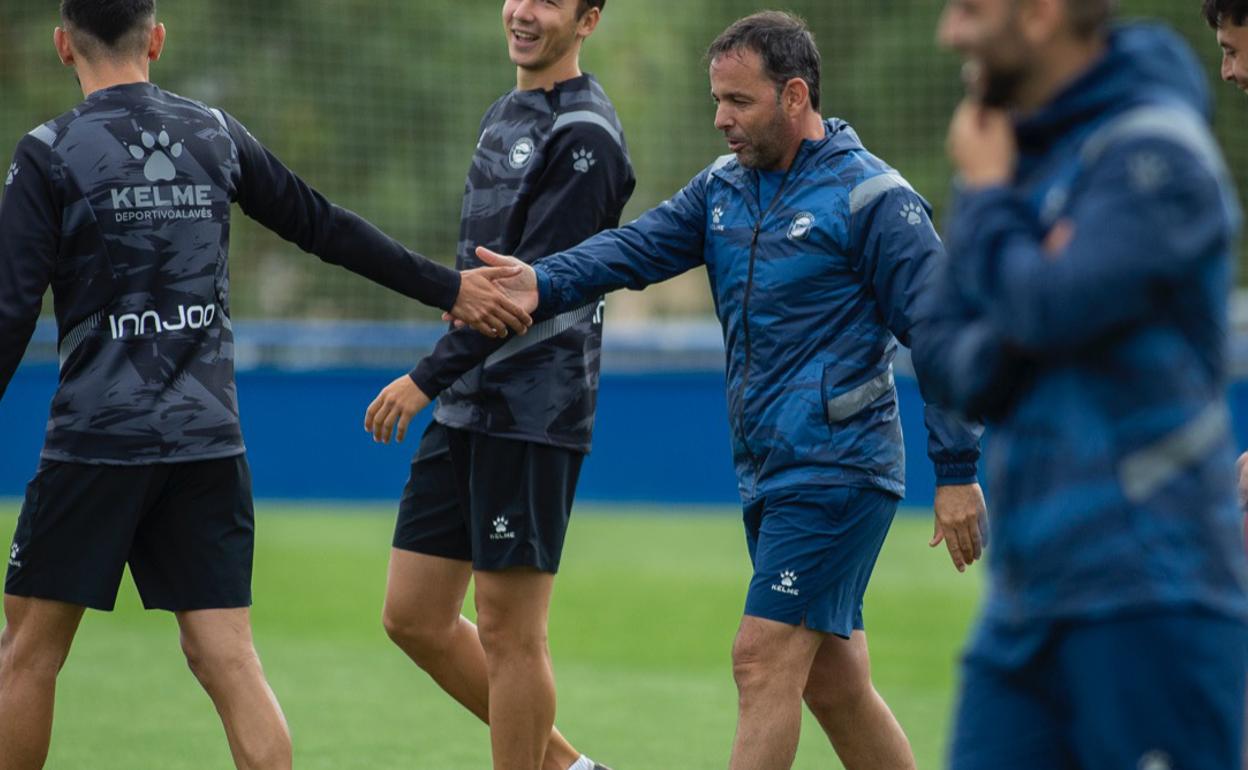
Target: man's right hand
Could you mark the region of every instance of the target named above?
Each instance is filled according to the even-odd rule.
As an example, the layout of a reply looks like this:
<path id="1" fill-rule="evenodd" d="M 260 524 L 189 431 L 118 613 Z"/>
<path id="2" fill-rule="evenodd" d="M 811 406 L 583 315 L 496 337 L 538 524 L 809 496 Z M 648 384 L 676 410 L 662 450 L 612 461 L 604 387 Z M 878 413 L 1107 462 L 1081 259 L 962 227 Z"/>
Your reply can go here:
<path id="1" fill-rule="evenodd" d="M 455 304 L 449 314 L 487 336 L 494 337 L 506 336 L 509 328 L 519 334 L 524 334 L 532 323 L 530 314 L 514 300 L 507 288 L 507 283 L 523 272 L 509 262 L 486 263 L 491 266 L 465 271 L 461 275 L 461 285 Z M 518 264 L 528 267 L 518 260 L 514 260 Z M 533 286 L 536 295 L 536 284 L 534 279 Z"/>
<path id="2" fill-rule="evenodd" d="M 513 308 L 532 324 L 530 314 L 536 310 L 539 302 L 536 274 L 531 266 L 515 257 L 499 254 L 483 247 L 477 247 L 476 256 L 487 266 L 466 272 L 464 276 L 478 273 L 488 278 L 500 298 L 499 302 Z M 460 314 L 457 307 L 442 315 L 444 320 L 454 320 L 456 327 L 470 325 L 488 336 L 499 336 L 485 330 Z"/>
<path id="3" fill-rule="evenodd" d="M 498 270 L 511 269 L 509 273 L 498 272 L 492 279 L 497 287 L 505 293 L 507 297 L 526 313 L 534 313 L 539 303 L 539 298 L 536 275 L 532 266 L 512 256 L 500 255 L 484 247 L 477 247 L 476 255 L 484 264 Z"/>

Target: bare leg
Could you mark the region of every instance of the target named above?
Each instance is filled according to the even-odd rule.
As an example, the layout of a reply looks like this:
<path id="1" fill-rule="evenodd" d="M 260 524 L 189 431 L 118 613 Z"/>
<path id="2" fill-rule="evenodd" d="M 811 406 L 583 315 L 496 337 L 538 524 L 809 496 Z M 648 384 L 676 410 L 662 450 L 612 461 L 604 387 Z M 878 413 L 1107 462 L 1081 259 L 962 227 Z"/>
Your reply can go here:
<path id="1" fill-rule="evenodd" d="M 291 740 L 284 715 L 265 677 L 253 643 L 249 609 L 241 608 L 182 612 L 176 614 L 181 633 L 181 642 L 189 667 L 211 698 L 222 720 L 235 764 L 241 770 L 288 770 L 292 764 Z"/>
<path id="2" fill-rule="evenodd" d="M 5 628 L 0 635 L 0 770 L 39 770 L 47 759 L 51 736 L 56 678 L 66 660 L 85 607 L 47 600 L 6 595 L 4 599 Z"/>
<path id="3" fill-rule="evenodd" d="M 733 671 L 739 693 L 739 717 L 729 770 L 789 770 L 794 760 L 800 735 L 802 696 L 816 653 L 825 635 L 805 628 L 746 615 L 742 621 L 733 648 Z"/>
<path id="4" fill-rule="evenodd" d="M 448 694 L 484 722 L 490 722 L 489 682 L 485 654 L 476 625 L 460 614 L 472 572 L 470 563 L 394 549 L 391 554 L 383 620 L 388 636 Z M 542 767 L 546 770 L 567 770 L 580 754 L 552 727 Z"/>
<path id="5" fill-rule="evenodd" d="M 542 764 L 555 716 L 555 685 L 547 641 L 547 620 L 554 575 L 526 569 L 511 569 L 504 572 L 476 572 L 476 595 L 481 643 L 485 652 L 489 692 L 489 721 L 495 770 L 538 770 Z"/>
<path id="6" fill-rule="evenodd" d="M 855 631 L 849 641 L 832 635 L 826 636 L 815 657 L 804 693 L 806 703 L 825 731 L 846 770 L 914 770 L 916 766 L 912 750 L 904 732 L 887 705 L 871 683 L 867 641 L 864 631 Z"/>

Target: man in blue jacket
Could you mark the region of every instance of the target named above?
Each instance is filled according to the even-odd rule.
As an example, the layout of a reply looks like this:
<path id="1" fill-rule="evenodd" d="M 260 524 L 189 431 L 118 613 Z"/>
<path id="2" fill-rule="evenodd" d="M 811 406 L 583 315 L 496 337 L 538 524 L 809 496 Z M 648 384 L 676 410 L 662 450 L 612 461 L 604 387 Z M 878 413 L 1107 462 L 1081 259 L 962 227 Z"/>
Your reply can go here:
<path id="1" fill-rule="evenodd" d="M 705 264 L 727 347 L 728 407 L 748 545 L 755 569 L 733 653 L 740 713 L 731 766 L 736 770 L 772 770 L 792 767 L 804 698 L 847 768 L 914 768 L 914 759 L 904 733 L 871 683 L 862 613 L 863 592 L 903 491 L 903 450 L 891 367 L 898 340 L 908 344 L 915 321 L 916 300 L 943 251 L 924 201 L 897 172 L 866 151 L 848 124 L 819 117 L 819 52 L 802 21 L 784 13 L 766 12 L 737 21 L 712 44 L 709 52 L 712 93 L 718 105 L 715 122 L 733 151 L 700 173 L 674 197 L 626 227 L 603 233 L 570 250 L 543 259 L 507 285 L 524 305 L 549 314 L 576 307 L 605 292 L 625 287 L 637 289 Z M 936 545 L 943 539 L 960 571 L 980 557 L 983 498 L 975 479 L 979 430 L 929 409 L 930 451 L 940 483 L 936 503 Z M 510 264 L 482 248 L 477 253 L 489 264 Z"/>
<path id="2" fill-rule="evenodd" d="M 1167 29 L 1145 25 L 1111 27 L 1113 0 L 949 0 L 941 23 L 940 40 L 966 57 L 972 94 L 954 116 L 948 147 L 961 178 L 947 236 L 950 256 L 914 350 L 916 366 L 940 401 L 993 423 L 988 484 L 994 495 L 990 591 L 967 654 L 951 759 L 954 770 L 1069 768 L 1225 769 L 1239 766 L 1245 694 L 1245 564 L 1233 491 L 1233 455 L 1226 403 L 1227 302 L 1239 211 L 1219 150 L 1210 133 L 1205 77 L 1189 49 Z"/>

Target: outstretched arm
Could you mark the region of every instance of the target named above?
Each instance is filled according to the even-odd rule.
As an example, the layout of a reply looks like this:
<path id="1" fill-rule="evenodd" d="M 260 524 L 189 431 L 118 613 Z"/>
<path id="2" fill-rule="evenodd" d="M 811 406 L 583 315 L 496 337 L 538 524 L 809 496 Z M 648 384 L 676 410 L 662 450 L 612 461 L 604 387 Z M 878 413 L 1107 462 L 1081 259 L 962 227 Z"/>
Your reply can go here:
<path id="1" fill-rule="evenodd" d="M 234 183 L 236 200 L 244 212 L 274 232 L 330 264 L 339 265 L 381 285 L 419 301 L 447 311 L 458 311 L 459 316 L 484 334 L 500 335 L 505 326 L 522 333 L 532 320 L 496 291 L 489 279 L 503 274 L 484 274 L 461 278 L 458 272 L 411 251 L 356 214 L 335 205 L 291 171 L 232 117 L 222 113 L 239 154 L 239 171 Z"/>

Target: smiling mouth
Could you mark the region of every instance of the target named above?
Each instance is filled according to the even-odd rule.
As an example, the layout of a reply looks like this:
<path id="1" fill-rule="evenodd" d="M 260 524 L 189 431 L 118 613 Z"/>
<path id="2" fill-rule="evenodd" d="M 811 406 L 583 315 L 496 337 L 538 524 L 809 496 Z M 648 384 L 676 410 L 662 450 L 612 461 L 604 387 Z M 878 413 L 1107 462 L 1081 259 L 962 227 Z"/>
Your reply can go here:
<path id="1" fill-rule="evenodd" d="M 538 35 L 514 29 L 510 31 L 513 41 L 523 44 L 530 44 L 535 42 L 539 39 Z"/>

